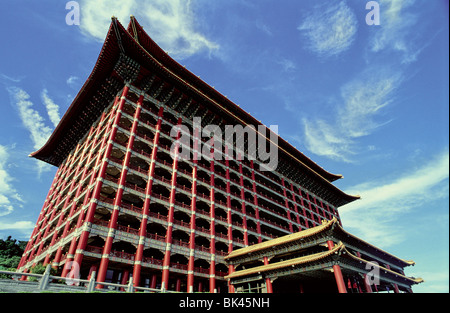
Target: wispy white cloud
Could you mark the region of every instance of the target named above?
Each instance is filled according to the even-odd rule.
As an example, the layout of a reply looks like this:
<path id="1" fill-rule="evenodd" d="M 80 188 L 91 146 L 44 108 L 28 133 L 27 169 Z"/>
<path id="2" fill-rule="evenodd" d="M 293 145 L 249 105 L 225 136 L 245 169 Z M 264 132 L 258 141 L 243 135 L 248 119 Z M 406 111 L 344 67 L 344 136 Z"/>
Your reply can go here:
<path id="1" fill-rule="evenodd" d="M 219 48 L 219 45 L 208 39 L 196 29 L 196 18 L 192 6 L 191 1 L 177 0 L 159 0 L 151 1 L 123 0 L 105 0 L 89 1 L 83 0 L 80 6 L 82 18 L 80 26 L 83 32 L 101 41 L 104 40 L 109 24 L 113 15 L 117 17 L 124 24 L 128 23 L 129 15 L 134 15 L 138 18 L 140 23 L 146 28 L 153 39 L 162 47 L 171 54 L 180 58 L 184 58 L 201 51 L 206 51 L 211 52 Z"/>
<path id="2" fill-rule="evenodd" d="M 280 58 L 275 62 L 280 65 L 282 65 L 281 66 L 285 72 L 287 72 L 294 71 L 297 67 L 294 61 L 293 61 L 289 59 L 284 58 Z"/>
<path id="3" fill-rule="evenodd" d="M 8 172 L 8 162 L 9 154 L 7 146 L 0 145 L 0 217 L 10 214 L 14 211 L 14 206 L 21 206 L 23 202 L 21 195 L 17 191 L 14 187 L 12 183 L 14 179 Z"/>
<path id="4" fill-rule="evenodd" d="M 375 70 L 369 69 L 364 72 L 351 81 L 345 84 L 341 89 L 340 97 L 332 100 L 336 111 L 330 114 L 334 116 L 332 121 L 328 121 L 318 118 L 302 118 L 304 134 L 304 143 L 308 149 L 315 154 L 328 157 L 332 159 L 348 162 L 352 161 L 351 156 L 357 153 L 359 148 L 356 140 L 361 137 L 369 135 L 382 125 L 390 121 L 387 119 L 377 119 L 382 113 L 382 109 L 392 103 L 395 98 L 395 92 L 402 82 L 402 75 L 398 73 L 379 69 Z M 373 150 L 373 145 L 366 149 Z"/>
<path id="5" fill-rule="evenodd" d="M 19 116 L 24 127 L 29 131 L 31 140 L 33 144 L 33 149 L 36 150 L 40 149 L 46 142 L 52 133 L 52 129 L 46 125 L 45 120 L 38 111 L 33 108 L 33 104 L 30 100 L 30 95 L 22 89 L 17 87 L 8 87 L 7 89 L 10 95 L 13 105 L 17 108 Z M 37 160 L 39 176 L 42 172 L 50 169 L 49 165 L 40 161 Z"/>
<path id="6" fill-rule="evenodd" d="M 409 270 L 410 276 L 423 278 L 425 280 L 425 284 L 421 284 L 413 288 L 416 293 L 449 293 L 449 273 L 448 266 L 446 269 L 440 270 L 433 268 L 428 268 L 424 270 L 420 271 L 420 273 L 414 273 L 418 270 Z"/>
<path id="7" fill-rule="evenodd" d="M 17 83 L 21 81 L 22 79 L 22 77 L 17 78 L 15 77 L 11 77 L 2 73 L 0 73 L 0 80 L 3 80 L 9 82 Z"/>
<path id="8" fill-rule="evenodd" d="M 364 239 L 376 245 L 387 247 L 402 242 L 407 234 L 397 221 L 416 207 L 425 205 L 431 201 L 448 197 L 449 187 L 449 149 L 431 159 L 430 162 L 389 181 L 372 181 L 349 188 L 345 192 L 361 195 L 361 200 L 355 201 L 340 208 L 340 213 L 345 227 L 358 234 Z M 442 208 L 443 213 L 449 208 Z"/>
<path id="9" fill-rule="evenodd" d="M 403 77 L 397 72 L 391 72 L 386 69 L 376 69 L 369 68 L 354 80 L 349 82 L 341 88 L 341 96 L 343 100 L 343 106 L 339 107 L 338 116 L 339 129 L 345 131 L 347 137 L 355 138 L 367 135 L 380 126 L 373 118 L 382 112 L 380 111 L 393 102 L 395 92 L 400 85 Z"/>
<path id="10" fill-rule="evenodd" d="M 257 20 L 255 23 L 256 27 L 268 36 L 273 36 L 273 32 L 268 25 L 261 21 L 262 20 Z"/>
<path id="11" fill-rule="evenodd" d="M 16 230 L 28 233 L 34 228 L 34 223 L 30 221 L 22 221 L 8 222 L 8 223 L 0 221 L 0 231 L 3 230 Z"/>
<path id="12" fill-rule="evenodd" d="M 15 87 L 9 87 L 8 91 L 13 100 L 14 103 L 18 110 L 19 116 L 24 126 L 30 133 L 30 137 L 33 143 L 33 148 L 37 150 L 41 148 L 46 142 L 52 133 L 52 129 L 50 127 L 46 126 L 45 121 L 38 111 L 33 108 L 33 104 L 30 100 L 30 95 L 22 89 Z"/>
<path id="13" fill-rule="evenodd" d="M 358 25 L 357 20 L 353 11 L 344 0 L 339 3 L 328 2 L 317 7 L 305 17 L 298 29 L 306 40 L 308 48 L 320 56 L 327 57 L 340 54 L 348 49 L 352 44 L 356 36 Z"/>
<path id="14" fill-rule="evenodd" d="M 77 82 L 79 81 L 79 77 L 75 76 L 70 76 L 67 80 L 66 82 L 68 86 L 72 88 L 76 88 L 77 86 Z"/>
<path id="15" fill-rule="evenodd" d="M 332 159 L 350 162 L 350 155 L 353 154 L 353 141 L 349 136 L 345 136 L 342 134 L 343 130 L 338 130 L 330 123 L 322 119 L 318 119 L 310 120 L 306 118 L 302 119 L 304 135 L 304 141 L 298 136 L 294 137 L 293 139 L 299 142 L 304 143 L 307 149 L 317 155 L 325 156 Z"/>
<path id="16" fill-rule="evenodd" d="M 380 26 L 371 35 L 368 42 L 368 48 L 371 52 L 370 57 L 383 52 L 397 52 L 397 55 L 392 55 L 381 64 L 374 58 L 370 58 L 365 69 L 352 80 L 344 84 L 341 88 L 339 98 L 335 103 L 336 111 L 331 113 L 332 117 L 331 122 L 318 118 L 307 119 L 303 117 L 302 121 L 304 132 L 304 143 L 309 150 L 315 154 L 346 162 L 352 162 L 351 156 L 357 153 L 363 149 L 373 151 L 375 147 L 371 145 L 361 148 L 358 138 L 369 135 L 382 125 L 389 122 L 388 117 L 383 120 L 378 119 L 386 109 L 390 105 L 396 100 L 395 96 L 398 89 L 404 81 L 403 73 L 406 68 L 399 66 L 415 62 L 423 47 L 418 49 L 415 39 L 421 35 L 414 31 L 418 17 L 417 13 L 412 13 L 408 10 L 415 1 L 411 0 L 381 0 L 380 5 L 383 13 Z"/>
<path id="17" fill-rule="evenodd" d="M 416 61 L 418 56 L 424 47 L 420 47 L 416 42 L 422 41 L 417 39 L 418 33 L 410 31 L 416 29 L 419 17 L 417 13 L 412 13 L 411 9 L 416 0 L 381 0 L 380 5 L 382 12 L 382 19 L 378 31 L 373 33 L 370 44 L 370 50 L 373 52 L 393 51 L 401 54 L 401 63 L 407 64 Z"/>
<path id="18" fill-rule="evenodd" d="M 48 93 L 47 89 L 44 89 L 41 94 L 42 100 L 44 104 L 46 107 L 49 118 L 55 127 L 57 126 L 61 118 L 59 112 L 59 106 L 56 104 L 54 102 L 48 95 Z"/>

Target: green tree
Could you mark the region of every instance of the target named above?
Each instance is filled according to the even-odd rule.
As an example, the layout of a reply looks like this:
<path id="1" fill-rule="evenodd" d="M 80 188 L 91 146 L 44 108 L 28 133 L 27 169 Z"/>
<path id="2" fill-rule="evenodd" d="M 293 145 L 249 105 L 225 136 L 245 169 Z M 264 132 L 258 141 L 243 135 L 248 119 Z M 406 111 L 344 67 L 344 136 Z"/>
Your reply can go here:
<path id="1" fill-rule="evenodd" d="M 19 263 L 27 243 L 26 241 L 19 241 L 8 236 L 6 240 L 0 239 L 0 269 L 16 269 Z"/>

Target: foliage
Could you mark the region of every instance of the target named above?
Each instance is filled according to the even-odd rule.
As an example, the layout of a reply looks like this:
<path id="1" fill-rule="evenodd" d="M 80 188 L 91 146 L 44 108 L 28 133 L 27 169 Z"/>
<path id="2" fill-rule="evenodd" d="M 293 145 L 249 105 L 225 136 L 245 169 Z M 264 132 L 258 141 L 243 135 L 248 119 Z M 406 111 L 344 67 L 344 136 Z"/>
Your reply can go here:
<path id="1" fill-rule="evenodd" d="M 16 239 L 12 239 L 9 235 L 6 240 L 0 239 L 0 268 L 4 270 L 7 269 L 16 269 L 19 263 L 27 243 L 26 241 L 17 241 Z"/>
<path id="2" fill-rule="evenodd" d="M 19 263 L 27 243 L 26 241 L 17 241 L 16 239 L 12 239 L 10 235 L 6 240 L 0 239 L 0 270 L 15 271 Z M 0 278 L 9 278 L 9 275 L 4 274 L 0 274 Z"/>
<path id="3" fill-rule="evenodd" d="M 47 266 L 42 265 L 44 264 L 39 263 L 30 269 L 30 271 L 31 273 L 36 274 L 44 274 L 45 271 Z M 50 270 L 50 275 L 55 275 L 56 273 L 56 269 L 52 268 Z M 30 277 L 29 276 L 28 281 L 38 281 L 38 278 L 34 277 Z"/>

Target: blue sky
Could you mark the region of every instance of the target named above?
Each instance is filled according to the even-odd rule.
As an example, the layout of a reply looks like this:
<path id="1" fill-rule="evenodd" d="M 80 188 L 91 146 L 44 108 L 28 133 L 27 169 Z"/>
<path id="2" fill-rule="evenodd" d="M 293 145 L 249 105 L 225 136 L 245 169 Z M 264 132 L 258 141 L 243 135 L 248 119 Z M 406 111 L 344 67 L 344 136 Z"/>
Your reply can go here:
<path id="1" fill-rule="evenodd" d="M 254 1 L 244 0 L 211 1 L 207 0 L 156 0 L 152 1 L 114 0 L 78 1 L 81 11 L 80 26 L 66 24 L 66 1 L 46 0 L 36 1 L 6 0 L 1 3 L 5 13 L 0 21 L 2 42 L 0 49 L 0 237 L 12 236 L 27 241 L 35 224 L 56 169 L 27 156 L 43 145 L 90 73 L 100 50 L 113 14 L 126 26 L 132 13 L 154 40 L 174 58 L 266 125 L 278 125 L 279 134 L 326 170 L 345 176 L 334 184 L 347 193 L 360 195 L 362 199 L 339 209 L 344 227 L 350 232 L 402 258 L 416 260 L 416 265 L 405 270 L 407 275 L 425 278 L 426 282 L 414 288 L 415 292 L 449 292 L 449 180 L 448 1 L 380 0 L 380 25 L 366 25 L 366 0 L 325 1 L 265 0 Z"/>

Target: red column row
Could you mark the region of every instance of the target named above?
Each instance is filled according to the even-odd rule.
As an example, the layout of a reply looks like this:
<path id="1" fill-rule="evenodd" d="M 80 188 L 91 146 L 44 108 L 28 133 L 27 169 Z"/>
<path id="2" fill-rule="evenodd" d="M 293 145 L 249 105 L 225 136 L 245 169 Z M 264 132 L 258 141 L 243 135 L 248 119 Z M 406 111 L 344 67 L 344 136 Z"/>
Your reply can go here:
<path id="1" fill-rule="evenodd" d="M 134 119 L 130 133 L 131 133 L 129 138 L 121 172 L 117 191 L 114 202 L 114 206 L 110 221 L 108 226 L 109 230 L 107 238 L 104 246 L 97 279 L 98 282 L 104 282 L 106 275 L 109 261 L 109 257 L 111 250 L 117 224 L 118 217 L 120 210 L 120 205 L 121 205 L 124 187 L 126 183 L 126 178 L 130 161 L 132 148 L 134 143 L 135 135 L 144 95 L 141 95 L 137 103 L 137 108 L 135 112 Z M 120 120 L 121 112 L 125 99 L 122 99 L 123 103 L 119 107 L 116 117 L 117 126 Z M 126 93 L 125 95 L 122 97 L 126 97 Z M 112 130 L 114 131 L 117 127 Z"/>
<path id="2" fill-rule="evenodd" d="M 101 149 L 103 149 L 106 143 L 106 148 L 101 162 L 101 166 L 97 177 L 93 193 L 91 198 L 86 200 L 90 200 L 88 209 L 87 210 L 84 221 L 84 228 L 77 243 L 75 253 L 73 260 L 80 265 L 82 261 L 84 251 L 86 247 L 90 232 L 89 228 L 92 222 L 97 206 L 99 200 L 103 182 L 111 153 L 112 152 L 113 142 L 117 133 L 117 129 L 121 116 L 122 111 L 129 88 L 128 84 L 123 90 L 120 99 L 116 99 L 117 105 L 117 109 L 114 116 L 114 121 L 111 127 L 107 142 L 106 141 L 106 135 L 104 138 Z M 66 264 L 70 264 L 71 256 L 69 255 L 66 260 Z M 63 271 L 63 274 L 70 270 L 66 266 Z M 80 223 L 77 227 L 82 227 Z M 82 218 L 81 214 L 79 218 Z M 69 252 L 70 254 L 70 247 Z"/>
<path id="3" fill-rule="evenodd" d="M 214 189 L 215 185 L 214 176 L 215 178 L 214 159 L 214 153 L 215 152 L 211 151 L 211 155 L 210 170 L 211 173 L 210 178 L 210 203 L 211 201 L 210 210 L 210 254 L 211 252 L 210 269 L 209 273 L 210 279 L 210 292 L 213 293 L 215 292 L 215 201 L 215 191 Z"/>
<path id="4" fill-rule="evenodd" d="M 140 279 L 141 267 L 141 263 L 143 258 L 144 242 L 146 237 L 148 217 L 150 212 L 150 201 L 152 193 L 153 182 L 154 178 L 155 164 L 156 155 L 158 150 L 158 144 L 160 135 L 162 120 L 162 116 L 164 111 L 163 107 L 161 107 L 158 114 L 158 122 L 157 120 L 155 135 L 153 141 L 153 147 L 151 155 L 151 159 L 149 168 L 148 173 L 148 178 L 145 193 L 146 194 L 143 207 L 143 215 L 140 227 L 139 239 L 139 243 L 137 249 L 135 257 L 135 263 L 133 271 L 134 285 L 139 287 Z M 155 285 L 156 283 L 156 275 L 155 277 Z"/>
<path id="5" fill-rule="evenodd" d="M 190 232 L 189 249 L 188 273 L 187 282 L 187 292 L 193 292 L 194 288 L 194 267 L 195 235 L 195 231 L 196 225 L 195 221 L 196 217 L 196 209 L 197 189 L 198 153 L 199 141 L 198 143 L 199 133 L 199 129 L 195 128 L 194 131 L 194 141 L 193 158 L 192 181 L 191 191 L 192 195 L 191 204 Z"/>
<path id="6" fill-rule="evenodd" d="M 93 157 L 95 157 L 94 150 L 99 140 L 101 131 L 104 125 L 106 117 L 106 113 L 103 113 L 100 121 L 97 127 L 92 146 L 90 150 L 80 179 L 78 183 L 77 189 L 73 198 L 73 199 L 77 199 L 81 194 L 84 189 L 82 183 L 88 174 L 94 176 L 93 170 L 89 170 L 88 164 L 89 165 Z M 52 266 L 56 268 L 59 264 L 62 254 L 62 245 L 57 250 Z M 76 201 L 73 201 L 70 209 L 69 214 L 66 220 L 70 220 L 74 214 L 79 208 Z M 66 223 L 60 240 L 64 239 L 68 235 L 71 223 L 67 222 Z M 106 127 L 108 130 L 109 124 L 108 122 Z M 93 181 L 93 177 L 91 180 Z"/>
<path id="7" fill-rule="evenodd" d="M 94 168 L 95 170 L 103 162 L 104 152 L 106 146 L 109 138 L 113 122 L 115 119 L 115 113 L 117 109 L 117 105 L 120 99 L 117 96 L 114 102 L 105 128 L 105 132 L 101 140 L 99 152 L 97 153 Z M 72 260 L 73 262 L 75 254 L 77 250 L 78 237 L 74 236 L 71 241 L 67 254 L 66 259 L 66 265 L 63 269 L 61 276 L 65 277 L 71 268 L 68 265 Z M 83 209 L 78 216 L 76 227 L 77 230 L 84 225 L 85 219 L 86 214 L 90 207 L 87 210 Z M 89 187 L 86 191 L 83 201 L 82 208 L 86 207 L 90 203 L 92 191 Z M 93 170 L 89 181 L 88 186 L 92 186 L 94 184 L 98 177 L 99 172 Z M 89 228 L 90 226 L 91 220 L 88 220 L 85 227 Z M 78 256 L 78 264 L 81 264 L 82 254 L 80 260 L 80 256 Z M 84 248 L 80 251 L 77 252 L 83 252 Z M 84 231 L 89 231 L 89 229 L 85 229 Z"/>
<path id="8" fill-rule="evenodd" d="M 166 235 L 166 245 L 164 258 L 163 262 L 162 281 L 162 290 L 167 289 L 169 282 L 169 272 L 172 240 L 172 236 L 174 217 L 174 210 L 176 190 L 176 184 L 178 163 L 179 145 L 180 147 L 179 139 L 181 135 L 181 130 L 182 129 L 178 128 L 176 138 L 173 154 L 172 179 L 171 177 L 171 188 L 169 202 L 168 225 Z M 179 118 L 177 125 L 181 125 L 181 118 Z"/>

